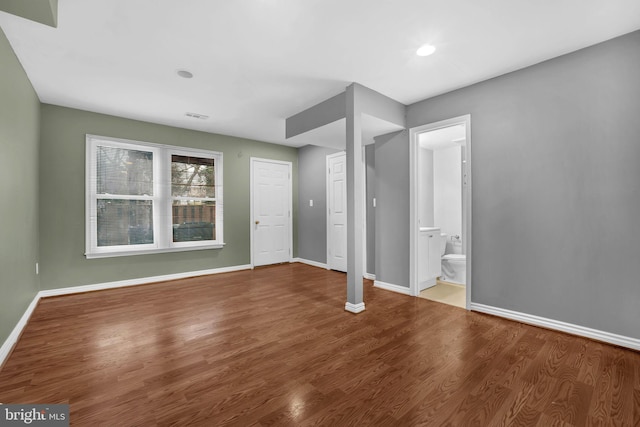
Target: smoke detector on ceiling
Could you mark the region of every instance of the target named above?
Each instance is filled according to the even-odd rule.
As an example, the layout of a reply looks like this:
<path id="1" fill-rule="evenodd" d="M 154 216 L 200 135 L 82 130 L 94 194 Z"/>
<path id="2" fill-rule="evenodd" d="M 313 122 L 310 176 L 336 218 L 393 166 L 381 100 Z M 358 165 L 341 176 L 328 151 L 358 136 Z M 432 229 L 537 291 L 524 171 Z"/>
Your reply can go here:
<path id="1" fill-rule="evenodd" d="M 193 77 L 193 73 L 187 70 L 178 70 L 177 73 L 177 75 L 183 78 L 189 79 Z"/>

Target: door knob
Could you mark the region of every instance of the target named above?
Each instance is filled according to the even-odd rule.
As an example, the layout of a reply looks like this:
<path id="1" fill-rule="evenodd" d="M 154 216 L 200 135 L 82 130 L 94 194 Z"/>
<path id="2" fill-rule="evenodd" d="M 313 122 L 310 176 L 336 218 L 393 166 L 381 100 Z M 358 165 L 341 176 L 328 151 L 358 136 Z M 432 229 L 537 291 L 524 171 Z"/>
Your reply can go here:
<path id="1" fill-rule="evenodd" d="M 257 225 L 261 222 L 258 220 L 256 220 L 255 223 Z"/>

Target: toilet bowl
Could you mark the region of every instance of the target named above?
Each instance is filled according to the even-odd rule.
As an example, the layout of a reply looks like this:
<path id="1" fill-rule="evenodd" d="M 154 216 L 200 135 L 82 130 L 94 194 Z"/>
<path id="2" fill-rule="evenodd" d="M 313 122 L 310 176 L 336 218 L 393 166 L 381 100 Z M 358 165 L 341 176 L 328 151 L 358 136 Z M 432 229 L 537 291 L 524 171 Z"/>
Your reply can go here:
<path id="1" fill-rule="evenodd" d="M 445 254 L 442 258 L 442 271 L 441 280 L 458 284 L 465 285 L 466 281 L 466 255 L 462 254 Z"/>
<path id="2" fill-rule="evenodd" d="M 465 285 L 466 281 L 466 255 L 455 253 L 445 253 L 447 248 L 447 234 L 443 233 L 441 235 L 441 253 L 442 255 L 441 260 L 442 274 L 440 278 L 441 280 L 458 284 Z"/>

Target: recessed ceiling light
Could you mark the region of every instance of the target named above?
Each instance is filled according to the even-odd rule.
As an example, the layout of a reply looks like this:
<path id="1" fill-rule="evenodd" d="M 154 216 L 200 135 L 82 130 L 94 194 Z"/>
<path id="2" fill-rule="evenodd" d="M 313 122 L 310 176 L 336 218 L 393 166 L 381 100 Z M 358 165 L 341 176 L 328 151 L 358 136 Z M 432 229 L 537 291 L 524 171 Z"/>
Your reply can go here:
<path id="1" fill-rule="evenodd" d="M 180 77 L 186 78 L 188 79 L 193 77 L 193 74 L 190 72 L 186 70 L 178 70 L 177 73 Z"/>
<path id="2" fill-rule="evenodd" d="M 434 53 L 436 49 L 435 47 L 431 45 L 426 44 L 422 46 L 415 53 L 419 56 L 428 56 Z"/>

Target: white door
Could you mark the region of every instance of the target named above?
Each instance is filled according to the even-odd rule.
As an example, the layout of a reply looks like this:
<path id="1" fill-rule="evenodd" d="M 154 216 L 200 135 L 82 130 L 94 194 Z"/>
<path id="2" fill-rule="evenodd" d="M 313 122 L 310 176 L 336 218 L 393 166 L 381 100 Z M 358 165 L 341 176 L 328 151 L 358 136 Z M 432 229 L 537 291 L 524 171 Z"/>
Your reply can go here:
<path id="1" fill-rule="evenodd" d="M 291 257 L 292 234 L 291 215 L 291 163 L 251 158 L 252 221 L 251 225 L 252 233 L 252 265 L 257 266 L 279 263 L 289 262 Z"/>
<path id="2" fill-rule="evenodd" d="M 346 182 L 346 153 L 338 153 L 327 156 L 327 206 L 328 210 L 327 255 L 327 264 L 330 269 L 347 272 L 347 217 L 346 213 L 347 207 Z"/>

